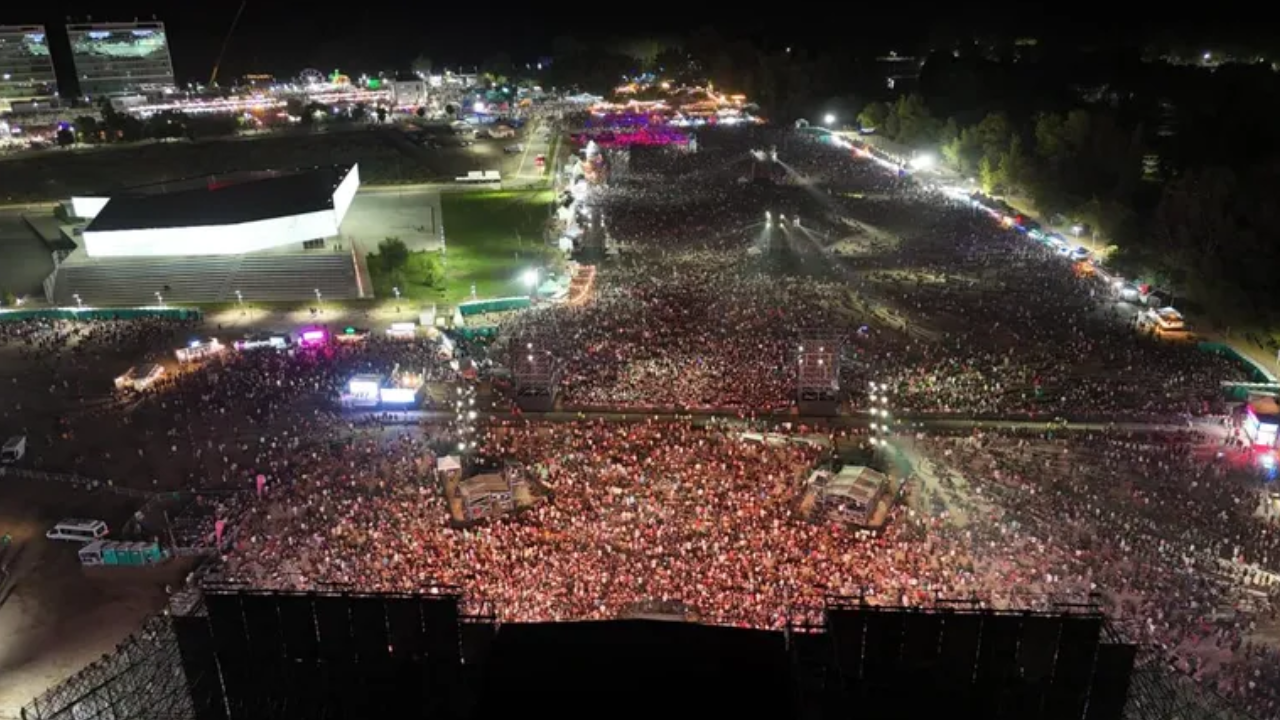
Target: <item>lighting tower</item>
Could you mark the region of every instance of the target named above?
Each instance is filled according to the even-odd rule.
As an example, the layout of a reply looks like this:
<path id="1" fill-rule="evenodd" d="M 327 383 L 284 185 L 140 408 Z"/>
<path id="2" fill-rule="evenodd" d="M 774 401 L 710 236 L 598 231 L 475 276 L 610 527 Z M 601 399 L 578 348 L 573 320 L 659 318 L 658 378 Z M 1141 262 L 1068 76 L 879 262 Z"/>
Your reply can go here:
<path id="1" fill-rule="evenodd" d="M 892 418 L 890 408 L 890 386 L 886 383 L 878 383 L 874 381 L 869 383 L 868 410 L 870 417 L 870 442 L 873 447 L 887 447 L 892 433 Z"/>

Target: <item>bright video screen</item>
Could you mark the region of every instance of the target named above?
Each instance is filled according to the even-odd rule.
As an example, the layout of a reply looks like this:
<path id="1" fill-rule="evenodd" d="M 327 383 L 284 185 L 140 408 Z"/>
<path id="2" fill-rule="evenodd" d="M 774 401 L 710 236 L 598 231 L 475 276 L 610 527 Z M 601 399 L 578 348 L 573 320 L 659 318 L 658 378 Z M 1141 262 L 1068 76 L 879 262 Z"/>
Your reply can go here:
<path id="1" fill-rule="evenodd" d="M 134 30 L 130 31 L 92 31 L 83 33 L 73 39 L 72 46 L 75 54 L 83 56 L 96 56 L 110 58 L 146 58 L 154 56 L 163 56 L 166 51 L 166 35 L 163 31 L 153 30 Z"/>

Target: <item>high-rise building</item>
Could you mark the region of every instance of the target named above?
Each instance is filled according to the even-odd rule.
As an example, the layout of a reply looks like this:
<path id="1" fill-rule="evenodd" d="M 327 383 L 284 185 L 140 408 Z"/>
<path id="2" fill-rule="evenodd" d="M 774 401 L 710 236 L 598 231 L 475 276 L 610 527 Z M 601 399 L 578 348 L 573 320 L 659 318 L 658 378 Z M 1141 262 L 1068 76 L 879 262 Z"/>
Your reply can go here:
<path id="1" fill-rule="evenodd" d="M 45 28 L 39 25 L 22 26 L 0 26 L 0 102 L 49 99 L 57 95 L 56 79 Z"/>
<path id="2" fill-rule="evenodd" d="M 69 25 L 67 29 L 80 95 L 94 97 L 159 91 L 174 88 L 174 76 L 165 27 L 161 22 L 135 22 L 131 23 L 100 23 Z"/>

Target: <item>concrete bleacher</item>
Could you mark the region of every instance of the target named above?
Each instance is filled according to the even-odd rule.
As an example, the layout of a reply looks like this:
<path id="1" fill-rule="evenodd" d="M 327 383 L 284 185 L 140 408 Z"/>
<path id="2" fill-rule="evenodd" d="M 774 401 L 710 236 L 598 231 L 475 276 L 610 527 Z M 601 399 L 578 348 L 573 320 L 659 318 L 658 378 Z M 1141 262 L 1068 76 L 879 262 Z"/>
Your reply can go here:
<path id="1" fill-rule="evenodd" d="M 235 301 L 238 289 L 246 302 L 314 300 L 316 288 L 328 299 L 348 299 L 361 297 L 352 256 L 347 253 L 269 254 L 264 255 L 113 258 L 95 260 L 79 257 L 62 264 L 56 272 L 53 294 L 55 305 L 75 306 L 75 294 L 88 306 L 151 305 L 156 303 L 156 293 L 160 291 L 166 303 L 211 303 Z"/>
<path id="2" fill-rule="evenodd" d="M 243 255 L 239 273 L 227 290 L 227 300 L 234 299 L 236 290 L 240 290 L 246 301 L 280 301 L 314 299 L 317 288 L 326 299 L 352 299 L 360 297 L 355 264 L 350 253 L 319 253 L 300 255 Z"/>

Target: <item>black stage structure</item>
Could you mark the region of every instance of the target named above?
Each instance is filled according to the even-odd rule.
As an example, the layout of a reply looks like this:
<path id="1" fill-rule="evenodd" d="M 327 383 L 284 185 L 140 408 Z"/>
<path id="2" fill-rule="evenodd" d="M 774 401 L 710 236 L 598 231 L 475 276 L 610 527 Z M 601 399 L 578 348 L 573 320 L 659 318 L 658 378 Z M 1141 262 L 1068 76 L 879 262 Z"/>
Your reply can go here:
<path id="1" fill-rule="evenodd" d="M 808 416 L 834 416 L 838 414 L 841 400 L 840 389 L 840 365 L 844 335 L 839 330 L 820 328 L 811 328 L 802 331 L 797 349 L 798 368 L 797 379 L 797 397 L 800 414 Z"/>
<path id="2" fill-rule="evenodd" d="M 549 412 L 555 409 L 556 397 L 560 376 L 556 359 L 535 334 L 528 334 L 513 338 L 510 350 L 516 403 L 521 410 L 533 412 Z"/>
<path id="3" fill-rule="evenodd" d="M 831 598 L 825 607 L 797 614 L 783 631 L 754 630 L 658 619 L 554 623 L 498 623 L 494 618 L 461 615 L 457 591 L 448 587 L 411 595 L 340 592 L 281 593 L 217 585 L 188 607 L 153 618 L 138 637 L 22 709 L 23 720 L 208 720 L 296 718 L 440 718 L 509 720 L 514 717 L 722 717 L 891 720 L 937 717 L 964 720 L 1202 720 L 1247 717 L 1192 683 L 1179 684 L 1160 663 L 1135 662 L 1137 647 L 1114 636 L 1096 605 L 1037 605 L 1038 611 L 996 611 L 971 601 L 910 608 L 874 606 L 858 598 Z"/>

